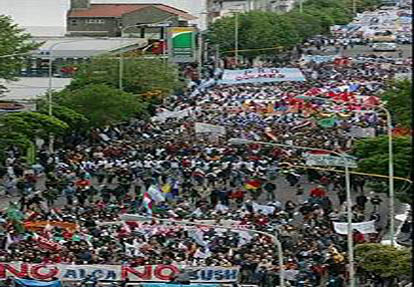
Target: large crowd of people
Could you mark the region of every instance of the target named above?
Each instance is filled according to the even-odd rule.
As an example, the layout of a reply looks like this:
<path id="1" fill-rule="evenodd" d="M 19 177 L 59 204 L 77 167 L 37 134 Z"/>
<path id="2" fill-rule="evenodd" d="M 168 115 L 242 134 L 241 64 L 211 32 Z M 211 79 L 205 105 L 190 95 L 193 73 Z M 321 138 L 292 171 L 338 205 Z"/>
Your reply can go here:
<path id="1" fill-rule="evenodd" d="M 381 105 L 379 95 L 396 73 L 406 73 L 409 69 L 408 65 L 349 61 L 316 63 L 299 59 L 290 63 L 290 67 L 300 68 L 308 81 L 227 85 L 218 84 L 203 88 L 194 85 L 183 95 L 169 97 L 159 106 L 158 113 L 151 121 L 136 120 L 115 126 L 100 128 L 81 135 L 69 135 L 53 155 L 45 148 L 39 152 L 36 164 L 30 167 L 25 165 L 18 150 L 12 148 L 6 161 L 3 179 L 6 194 L 13 197 L 9 208 L 1 213 L 0 229 L 1 235 L 0 261 L 53 264 L 94 264 L 139 266 L 161 264 L 169 265 L 240 267 L 239 282 L 256 284 L 262 287 L 277 286 L 279 281 L 278 252 L 269 236 L 230 228 L 235 226 L 276 234 L 283 245 L 285 273 L 290 286 L 346 286 L 347 274 L 346 236 L 336 233 L 332 221 L 346 221 L 345 206 L 345 184 L 343 174 L 331 171 L 306 168 L 305 150 L 284 148 L 257 143 L 233 145 L 228 142 L 231 137 L 254 141 L 320 148 L 352 154 L 354 141 L 359 137 L 351 131 L 356 128 L 372 128 L 374 136 L 386 133 L 386 124 L 383 115 L 373 110 L 373 106 Z M 354 222 L 377 220 L 377 234 L 354 233 L 355 244 L 380 240 L 381 230 L 380 217 L 381 197 L 370 195 L 366 187 L 367 177 L 352 175 Z M 195 131 L 195 123 L 205 123 L 224 127 L 225 134 L 200 133 Z M 152 217 L 145 222 L 121 220 L 125 213 Z M 30 222 L 64 222 L 67 226 L 47 224 L 37 230 L 30 227 Z M 39 246 L 38 236 L 55 243 L 56 249 Z M 182 219 L 198 223 L 198 227 L 183 226 L 178 223 Z M 320 120 L 334 118 L 330 126 L 322 126 Z M 178 222 L 167 224 L 157 222 L 157 217 Z M 202 227 L 206 223 L 228 226 L 220 228 Z M 221 76 L 212 72 L 210 81 Z"/>

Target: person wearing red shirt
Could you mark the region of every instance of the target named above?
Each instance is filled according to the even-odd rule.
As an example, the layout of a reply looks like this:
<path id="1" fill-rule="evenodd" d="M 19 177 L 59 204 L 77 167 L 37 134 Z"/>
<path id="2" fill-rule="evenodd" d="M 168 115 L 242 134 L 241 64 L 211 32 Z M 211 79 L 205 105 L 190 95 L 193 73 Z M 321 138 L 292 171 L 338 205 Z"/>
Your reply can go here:
<path id="1" fill-rule="evenodd" d="M 355 243 L 356 244 L 360 244 L 365 242 L 366 241 L 365 238 L 364 234 L 363 234 L 360 232 L 356 230 L 354 230 L 353 236 L 353 240 Z"/>
<path id="2" fill-rule="evenodd" d="M 91 185 L 91 181 L 86 179 L 78 179 L 80 180 L 76 181 L 76 186 L 79 188 L 83 188 L 87 187 Z"/>
<path id="3" fill-rule="evenodd" d="M 322 198 L 326 196 L 326 192 L 323 187 L 323 186 L 320 185 L 310 191 L 310 195 L 311 197 L 315 197 Z"/>

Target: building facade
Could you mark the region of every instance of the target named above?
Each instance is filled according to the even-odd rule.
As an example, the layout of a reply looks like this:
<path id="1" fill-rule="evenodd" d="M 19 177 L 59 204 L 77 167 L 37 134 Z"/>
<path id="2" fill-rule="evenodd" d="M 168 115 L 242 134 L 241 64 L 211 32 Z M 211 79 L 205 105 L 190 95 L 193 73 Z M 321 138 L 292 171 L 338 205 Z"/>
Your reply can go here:
<path id="1" fill-rule="evenodd" d="M 145 24 L 150 24 L 167 21 L 169 26 L 187 26 L 189 21 L 198 19 L 185 11 L 161 4 L 91 4 L 89 0 L 71 0 L 71 7 L 67 14 L 67 36 L 119 37 L 126 34 L 134 34 L 135 37 L 146 38 L 148 34 L 152 38 L 159 39 L 163 39 L 164 31 L 164 27 L 145 27 Z M 130 27 L 135 25 L 143 25 L 140 28 Z"/>

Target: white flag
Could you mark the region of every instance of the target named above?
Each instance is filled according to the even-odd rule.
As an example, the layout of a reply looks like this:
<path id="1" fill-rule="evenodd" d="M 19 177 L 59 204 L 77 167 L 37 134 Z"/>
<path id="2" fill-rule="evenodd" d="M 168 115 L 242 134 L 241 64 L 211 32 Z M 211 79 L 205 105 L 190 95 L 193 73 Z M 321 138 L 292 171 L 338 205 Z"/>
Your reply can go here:
<path id="1" fill-rule="evenodd" d="M 148 190 L 147 192 L 156 203 L 160 202 L 165 201 L 165 198 L 160 189 L 157 185 L 151 185 Z"/>

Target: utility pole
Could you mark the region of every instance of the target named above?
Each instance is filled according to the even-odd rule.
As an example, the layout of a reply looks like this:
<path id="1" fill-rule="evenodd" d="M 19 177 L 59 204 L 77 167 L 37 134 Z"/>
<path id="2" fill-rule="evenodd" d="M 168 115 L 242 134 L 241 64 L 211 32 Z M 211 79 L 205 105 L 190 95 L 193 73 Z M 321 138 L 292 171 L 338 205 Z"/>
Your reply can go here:
<path id="1" fill-rule="evenodd" d="M 199 31 L 198 36 L 198 70 L 199 80 L 201 80 L 202 76 L 202 66 L 203 48 L 203 44 L 202 35 L 201 31 Z"/>
<path id="2" fill-rule="evenodd" d="M 235 36 L 235 65 L 238 66 L 238 11 L 236 11 L 235 14 L 235 32 L 234 30 Z"/>
<path id="3" fill-rule="evenodd" d="M 219 44 L 216 44 L 215 47 L 215 69 L 221 68 L 220 67 L 220 55 L 219 46 L 220 48 Z"/>

